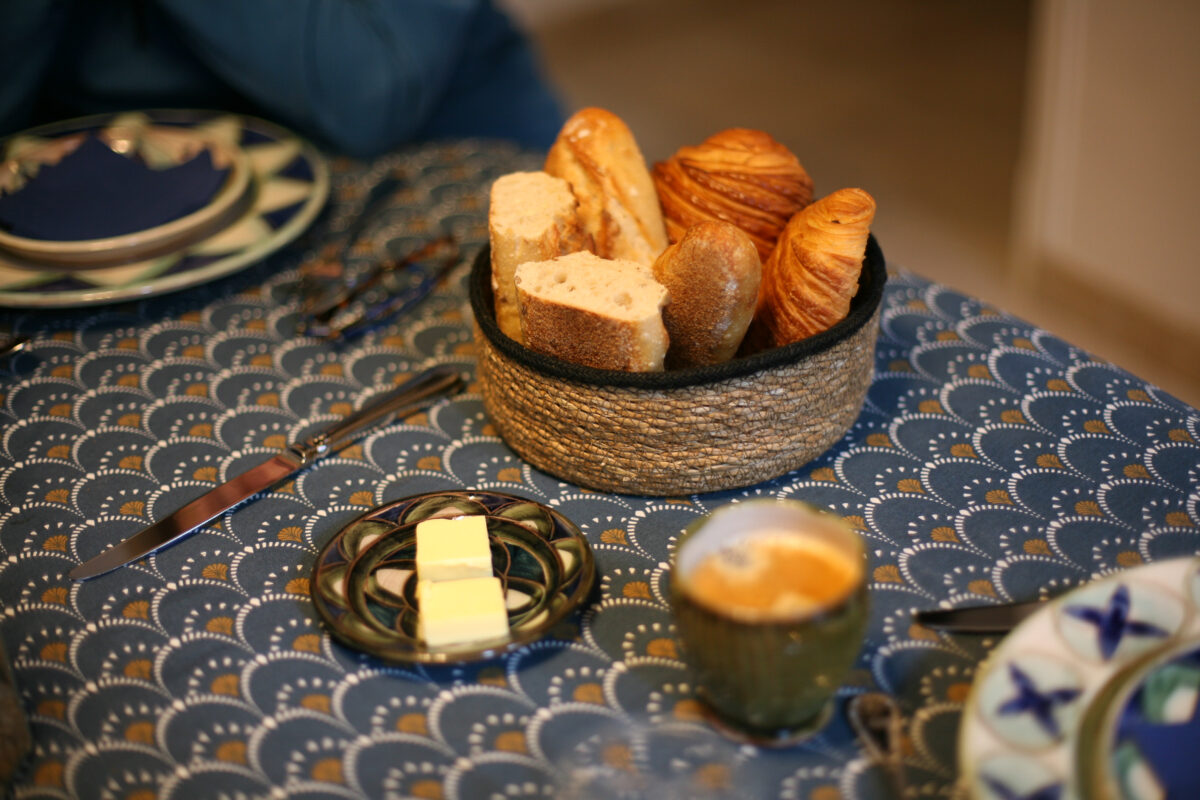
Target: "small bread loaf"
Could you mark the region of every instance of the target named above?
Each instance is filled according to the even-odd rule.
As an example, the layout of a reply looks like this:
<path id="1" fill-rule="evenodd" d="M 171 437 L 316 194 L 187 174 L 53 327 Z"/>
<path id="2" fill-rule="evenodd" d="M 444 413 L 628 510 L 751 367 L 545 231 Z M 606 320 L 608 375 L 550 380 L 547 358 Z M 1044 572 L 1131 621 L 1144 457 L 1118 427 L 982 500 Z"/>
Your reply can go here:
<path id="1" fill-rule="evenodd" d="M 517 267 L 523 262 L 547 260 L 571 252 L 591 248 L 591 240 L 583 230 L 577 212 L 577 203 L 566 181 L 538 171 L 512 173 L 498 178 L 491 187 L 488 219 L 493 288 L 497 323 L 502 331 L 511 338 L 521 342 L 521 330 L 514 275 Z"/>
<path id="2" fill-rule="evenodd" d="M 525 341 L 529 348 L 575 363 L 603 369 L 634 371 L 662 371 L 668 344 L 667 334 L 662 321 L 662 310 L 667 301 L 667 290 L 654 280 L 648 267 L 629 261 L 603 259 L 589 252 L 578 252 L 548 261 L 528 262 L 517 267 L 516 282 Z"/>
<path id="3" fill-rule="evenodd" d="M 767 133 L 753 129 L 733 128 L 714 134 L 699 145 L 682 147 L 672 157 L 654 166 L 653 175 L 671 242 L 679 241 L 687 229 L 701 221 L 712 219 L 724 220 L 738 226 L 755 241 L 761 261 L 768 257 L 788 220 L 813 199 L 813 184 L 807 172 L 793 153 Z"/>
<path id="4" fill-rule="evenodd" d="M 775 249 L 765 263 L 757 311 L 748 339 L 757 347 L 781 346 L 810 336 L 827 329 L 845 317 L 857 288 L 876 203 L 870 194 L 856 187 L 839 190 L 815 202 L 794 216 L 785 229 Z"/>
<path id="5" fill-rule="evenodd" d="M 548 153 L 544 168 L 547 173 L 565 179 L 570 185 L 579 203 L 579 213 L 585 230 L 593 237 L 596 253 L 605 258 L 631 260 L 648 266 L 667 245 L 666 231 L 653 181 L 641 152 L 628 126 L 615 114 L 600 108 L 585 108 L 568 119 Z"/>
<path id="6" fill-rule="evenodd" d="M 668 247 L 652 266 L 655 279 L 666 287 L 670 298 L 663 315 L 669 339 L 666 368 L 679 368 L 719 363 L 734 356 L 754 315 L 761 277 L 761 264 L 755 244 L 748 235 L 732 224 L 718 221 L 706 221 L 689 228 L 679 242 Z"/>

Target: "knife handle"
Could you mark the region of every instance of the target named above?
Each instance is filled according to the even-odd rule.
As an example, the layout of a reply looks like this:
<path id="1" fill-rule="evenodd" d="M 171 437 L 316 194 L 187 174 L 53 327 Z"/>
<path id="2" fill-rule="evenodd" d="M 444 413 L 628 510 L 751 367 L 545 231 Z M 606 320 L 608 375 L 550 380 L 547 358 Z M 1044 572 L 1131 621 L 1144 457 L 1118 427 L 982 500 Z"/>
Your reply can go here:
<path id="1" fill-rule="evenodd" d="M 452 395 L 461 390 L 465 384 L 458 370 L 448 366 L 439 366 L 425 371 L 340 421 L 330 428 L 303 441 L 289 445 L 288 450 L 298 457 L 301 466 L 307 466 L 330 451 L 338 449 L 356 439 L 366 430 L 412 412 L 426 405 L 429 400 L 444 395 Z"/>

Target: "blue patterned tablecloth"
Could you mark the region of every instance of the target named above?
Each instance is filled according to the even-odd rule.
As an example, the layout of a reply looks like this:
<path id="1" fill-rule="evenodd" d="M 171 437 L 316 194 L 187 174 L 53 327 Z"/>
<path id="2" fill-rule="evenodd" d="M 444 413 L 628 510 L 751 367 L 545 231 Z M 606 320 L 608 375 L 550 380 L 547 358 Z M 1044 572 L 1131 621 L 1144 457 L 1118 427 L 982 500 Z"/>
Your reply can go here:
<path id="1" fill-rule="evenodd" d="M 79 311 L 2 312 L 0 327 L 35 337 L 31 350 L 0 366 L 0 631 L 36 742 L 12 789 L 18 798 L 391 797 L 435 798 L 768 797 L 814 800 L 887 796 L 888 783 L 858 747 L 841 710 L 823 734 L 794 749 L 774 751 L 729 742 L 702 722 L 665 602 L 671 547 L 684 525 L 723 503 L 752 496 L 797 497 L 832 507 L 869 541 L 873 612 L 866 646 L 840 698 L 875 687 L 896 695 L 908 719 L 907 772 L 913 796 L 947 796 L 957 776 L 955 740 L 964 698 L 995 638 L 939 635 L 912 623 L 914 608 L 1038 597 L 1131 565 L 1200 551 L 1200 413 L 1134 376 L 984 302 L 894 268 L 886 290 L 873 386 L 855 426 L 828 453 L 789 475 L 745 490 L 677 498 L 638 498 L 589 492 L 533 470 L 503 445 L 475 389 L 367 437 L 153 558 L 91 582 L 71 584 L 67 570 L 260 459 L 314 424 L 339 417 L 396 376 L 440 362 L 475 371 L 463 267 L 414 313 L 341 350 L 295 334 L 298 267 L 311 239 L 233 277 L 161 298 Z M 308 598 L 308 576 L 317 552 L 343 524 L 376 505 L 416 493 L 461 487 L 508 492 L 549 504 L 576 522 L 592 542 L 600 571 L 597 600 L 540 642 L 495 661 L 457 667 L 399 668 L 359 655 L 330 639 Z M 371 164 L 335 161 L 332 206 L 315 233 L 345 228 L 372 182 L 398 166 L 409 181 L 355 263 L 403 250 L 441 229 L 453 231 L 471 257 L 486 240 L 487 187 L 500 173 L 538 167 L 541 158 L 491 143 L 467 141 L 409 149 Z"/>

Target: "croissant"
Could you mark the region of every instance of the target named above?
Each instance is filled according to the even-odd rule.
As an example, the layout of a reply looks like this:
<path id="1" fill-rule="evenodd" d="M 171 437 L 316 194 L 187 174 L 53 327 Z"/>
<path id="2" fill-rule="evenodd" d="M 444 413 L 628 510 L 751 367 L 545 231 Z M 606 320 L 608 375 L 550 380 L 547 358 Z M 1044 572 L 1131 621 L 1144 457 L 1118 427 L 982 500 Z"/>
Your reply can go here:
<path id="1" fill-rule="evenodd" d="M 650 173 L 632 132 L 621 118 L 605 109 L 590 107 L 578 111 L 565 122 L 547 155 L 543 171 L 567 181 L 578 202 L 578 213 L 585 230 L 593 239 L 596 254 L 604 258 L 630 260 L 649 265 L 668 244 L 666 230 Z"/>
<path id="2" fill-rule="evenodd" d="M 671 243 L 678 242 L 689 227 L 699 222 L 716 219 L 734 224 L 748 234 L 755 243 L 761 260 L 768 257 L 787 222 L 793 215 L 812 201 L 813 183 L 796 156 L 767 133 L 753 129 L 733 128 L 714 134 L 699 145 L 682 147 L 666 161 L 655 164 L 652 172 Z"/>
<path id="3" fill-rule="evenodd" d="M 856 187 L 838 190 L 806 207 L 789 221 L 772 253 L 764 264 L 757 309 L 748 339 L 757 348 L 780 346 L 805 338 L 827 329 L 845 317 L 856 292 L 876 203 L 869 193 Z"/>

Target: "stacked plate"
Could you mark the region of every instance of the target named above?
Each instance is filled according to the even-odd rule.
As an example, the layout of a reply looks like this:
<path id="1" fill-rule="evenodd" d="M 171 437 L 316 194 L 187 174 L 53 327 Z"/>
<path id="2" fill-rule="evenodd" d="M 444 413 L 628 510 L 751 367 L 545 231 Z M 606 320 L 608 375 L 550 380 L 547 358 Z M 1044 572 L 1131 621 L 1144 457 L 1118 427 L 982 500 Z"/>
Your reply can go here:
<path id="1" fill-rule="evenodd" d="M 313 147 L 285 129 L 264 121 L 235 115 L 193 111 L 144 111 L 84 118 L 39 127 L 0 142 L 0 304 L 12 306 L 71 306 L 128 299 L 175 290 L 226 275 L 259 259 L 295 238 L 316 216 L 328 195 L 329 179 L 327 165 Z"/>

